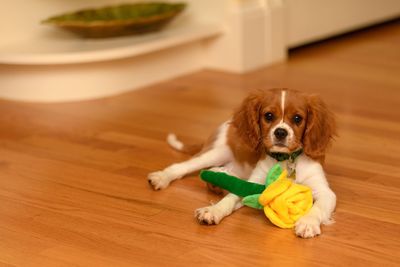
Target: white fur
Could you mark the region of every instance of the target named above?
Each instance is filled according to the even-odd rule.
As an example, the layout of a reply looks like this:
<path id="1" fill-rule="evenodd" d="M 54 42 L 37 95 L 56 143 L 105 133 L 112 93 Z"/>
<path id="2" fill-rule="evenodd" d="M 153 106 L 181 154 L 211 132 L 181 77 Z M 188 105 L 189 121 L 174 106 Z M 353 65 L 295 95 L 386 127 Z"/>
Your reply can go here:
<path id="1" fill-rule="evenodd" d="M 281 95 L 281 103 L 282 115 L 281 122 L 279 123 L 283 123 L 284 119 L 285 111 L 285 107 L 286 91 L 284 90 L 282 90 Z"/>
<path id="2" fill-rule="evenodd" d="M 177 136 L 175 134 L 171 133 L 167 135 L 167 142 L 170 146 L 179 151 L 181 151 L 183 149 L 184 145 L 180 140 L 178 140 Z"/>
<path id="3" fill-rule="evenodd" d="M 226 195 L 223 199 L 218 202 L 217 204 L 202 208 L 197 209 L 195 212 L 195 216 L 201 224 L 218 224 L 225 217 L 229 215 L 234 211 L 244 205 L 241 202 L 241 198 L 231 193 Z"/>
<path id="4" fill-rule="evenodd" d="M 278 162 L 274 159 L 268 156 L 267 155 L 265 159 L 259 160 L 256 166 L 252 172 L 248 180 L 248 181 L 261 184 L 265 184 L 266 176 L 269 171 L 273 165 L 277 163 Z"/>

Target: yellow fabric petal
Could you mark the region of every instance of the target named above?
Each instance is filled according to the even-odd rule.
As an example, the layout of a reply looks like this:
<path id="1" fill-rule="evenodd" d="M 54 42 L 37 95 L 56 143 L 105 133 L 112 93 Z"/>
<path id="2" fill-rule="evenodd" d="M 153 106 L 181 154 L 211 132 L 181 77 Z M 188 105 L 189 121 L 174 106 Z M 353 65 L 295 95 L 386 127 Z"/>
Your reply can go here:
<path id="1" fill-rule="evenodd" d="M 294 222 L 292 223 L 286 223 L 284 222 L 280 219 L 278 214 L 276 214 L 276 212 L 268 206 L 264 207 L 264 212 L 265 214 L 272 223 L 277 226 L 281 228 L 291 228 L 294 226 Z"/>
<path id="2" fill-rule="evenodd" d="M 294 215 L 295 215 L 299 214 L 303 212 L 303 209 L 295 204 L 291 203 L 288 203 L 288 210 L 289 214 Z"/>
<path id="3" fill-rule="evenodd" d="M 288 208 L 286 201 L 281 197 L 279 196 L 274 199 L 274 200 L 270 202 L 268 206 L 273 210 L 275 211 L 275 212 L 281 220 L 285 223 L 290 223 L 291 221 Z"/>
<path id="4" fill-rule="evenodd" d="M 269 186 L 264 191 L 259 198 L 259 203 L 264 206 L 265 206 L 273 199 L 277 196 L 284 192 L 289 188 L 292 183 L 293 182 L 287 179 L 281 179 L 274 182 Z"/>
<path id="5" fill-rule="evenodd" d="M 283 196 L 288 199 L 292 197 L 294 197 L 299 194 L 303 192 L 305 192 L 311 189 L 308 189 L 308 188 L 298 184 L 292 183 L 290 187 L 283 193 Z"/>
<path id="6" fill-rule="evenodd" d="M 303 210 L 306 210 L 310 203 L 312 203 L 312 200 L 308 198 L 308 195 L 306 194 L 302 194 L 302 198 L 303 198 L 301 201 L 293 202 L 295 206 Z"/>
<path id="7" fill-rule="evenodd" d="M 298 213 L 300 214 L 292 214 L 291 217 L 294 222 L 295 222 L 301 217 L 305 214 L 302 213 Z"/>
<path id="8" fill-rule="evenodd" d="M 288 202 L 295 203 L 302 201 L 305 199 L 305 194 L 307 193 L 303 192 L 300 192 L 294 195 L 290 196 L 289 197 L 287 200 Z"/>
<path id="9" fill-rule="evenodd" d="M 279 176 L 277 180 L 277 181 L 280 180 L 288 178 L 287 177 L 288 172 L 287 171 L 285 168 Z"/>
<path id="10" fill-rule="evenodd" d="M 264 205 L 264 213 L 270 220 L 274 224 L 282 228 L 289 228 L 293 227 L 295 222 L 302 216 L 307 213 L 312 206 L 313 202 L 311 190 L 307 187 L 293 183 L 287 179 L 280 179 L 282 180 L 276 181 L 273 190 L 268 191 L 268 189 L 264 191 L 263 199 L 267 205 Z"/>

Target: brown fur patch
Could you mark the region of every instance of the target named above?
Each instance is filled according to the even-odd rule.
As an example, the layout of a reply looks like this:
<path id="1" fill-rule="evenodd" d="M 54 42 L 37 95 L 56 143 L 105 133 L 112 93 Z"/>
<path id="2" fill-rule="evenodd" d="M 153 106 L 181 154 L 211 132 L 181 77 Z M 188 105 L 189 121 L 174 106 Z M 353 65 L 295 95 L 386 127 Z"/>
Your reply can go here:
<path id="1" fill-rule="evenodd" d="M 336 134 L 336 124 L 335 119 L 333 113 L 329 110 L 325 104 L 319 96 L 312 95 L 307 97 L 308 109 L 308 115 L 306 125 L 306 129 L 304 134 L 303 141 L 304 151 L 306 155 L 322 163 L 324 162 L 325 154 L 326 150 L 330 145 L 332 140 Z"/>
<path id="2" fill-rule="evenodd" d="M 237 128 L 232 126 L 231 124 L 228 130 L 228 136 L 227 140 L 228 144 L 232 151 L 236 161 L 240 163 L 246 163 L 254 167 L 260 158 L 261 154 L 261 150 L 255 150 L 245 143 L 242 138 L 240 138 Z"/>

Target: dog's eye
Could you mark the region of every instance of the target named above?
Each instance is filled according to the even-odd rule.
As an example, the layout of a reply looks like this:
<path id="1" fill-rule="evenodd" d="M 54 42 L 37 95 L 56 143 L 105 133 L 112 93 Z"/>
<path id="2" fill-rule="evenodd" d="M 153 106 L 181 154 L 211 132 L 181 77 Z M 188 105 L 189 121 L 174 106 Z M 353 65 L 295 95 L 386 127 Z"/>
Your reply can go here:
<path id="1" fill-rule="evenodd" d="M 270 112 L 269 112 L 265 114 L 265 120 L 269 122 L 272 122 L 274 119 L 274 114 Z"/>
<path id="2" fill-rule="evenodd" d="M 301 123 L 303 119 L 300 115 L 296 114 L 293 118 L 293 120 L 296 124 L 300 124 Z"/>

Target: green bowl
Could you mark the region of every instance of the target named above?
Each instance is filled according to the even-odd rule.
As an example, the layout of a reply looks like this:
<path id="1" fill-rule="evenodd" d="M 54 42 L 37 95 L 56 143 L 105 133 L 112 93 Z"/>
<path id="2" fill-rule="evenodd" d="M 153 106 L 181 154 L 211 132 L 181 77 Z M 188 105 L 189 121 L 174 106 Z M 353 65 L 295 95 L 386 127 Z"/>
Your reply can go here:
<path id="1" fill-rule="evenodd" d="M 51 24 L 70 31 L 87 38 L 104 38 L 151 32 L 159 30 L 185 9 L 186 3 L 177 3 L 147 2 L 145 3 L 123 4 L 115 6 L 110 6 L 93 9 L 86 9 L 54 16 L 42 21 L 42 23 Z"/>

